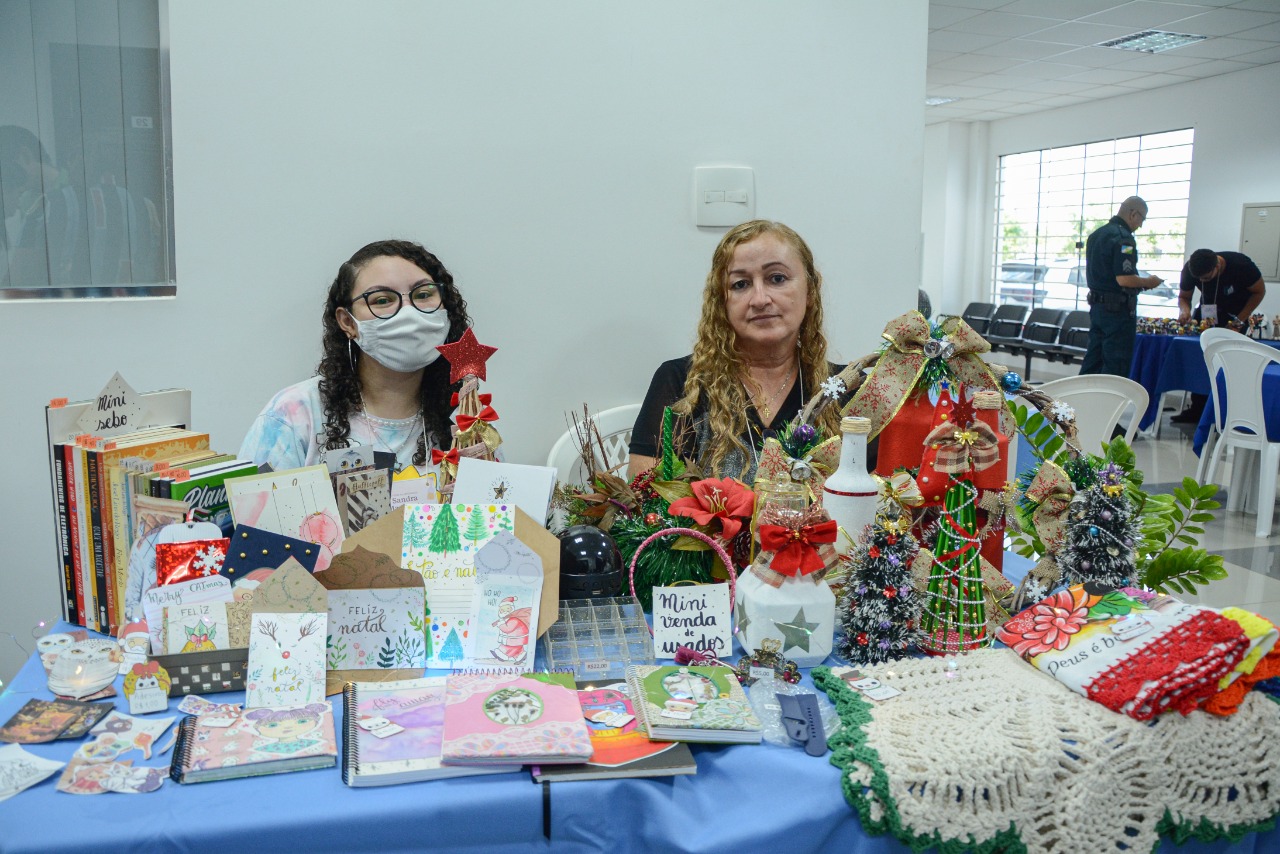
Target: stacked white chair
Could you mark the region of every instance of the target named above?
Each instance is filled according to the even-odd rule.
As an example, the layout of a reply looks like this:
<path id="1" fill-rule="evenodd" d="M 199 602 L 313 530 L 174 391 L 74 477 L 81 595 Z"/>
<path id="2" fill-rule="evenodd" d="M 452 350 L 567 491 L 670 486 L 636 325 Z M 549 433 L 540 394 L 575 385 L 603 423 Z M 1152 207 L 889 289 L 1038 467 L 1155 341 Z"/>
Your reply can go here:
<path id="1" fill-rule="evenodd" d="M 637 416 L 641 408 L 640 404 L 630 404 L 605 410 L 593 415 L 594 420 L 607 456 L 606 464 L 610 471 L 625 479 L 631 434 Z M 585 471 L 579 456 L 576 438 L 570 428 L 555 443 L 549 453 L 546 465 L 557 468 L 559 481 L 569 484 L 585 484 L 589 473 Z"/>
<path id="2" fill-rule="evenodd" d="M 1201 333 L 1199 340 L 1212 386 L 1214 382 L 1211 349 L 1221 341 L 1241 340 L 1245 337 L 1233 330 L 1217 327 L 1213 327 Z M 1214 410 L 1217 415 L 1212 421 L 1209 432 L 1201 451 L 1195 477 L 1198 483 L 1205 484 L 1204 477 L 1214 445 L 1219 435 L 1218 424 L 1220 420 L 1216 390 L 1211 393 L 1214 403 Z"/>
<path id="3" fill-rule="evenodd" d="M 1037 388 L 1056 400 L 1072 406 L 1075 411 L 1078 434 L 1077 443 L 1082 450 L 1094 454 L 1100 454 L 1102 444 L 1110 441 L 1113 432 L 1123 414 L 1131 406 L 1135 408 L 1124 436 L 1127 442 L 1132 443 L 1140 420 L 1149 403 L 1149 394 L 1142 385 L 1125 377 L 1105 374 L 1090 374 L 1064 378 L 1040 384 Z"/>

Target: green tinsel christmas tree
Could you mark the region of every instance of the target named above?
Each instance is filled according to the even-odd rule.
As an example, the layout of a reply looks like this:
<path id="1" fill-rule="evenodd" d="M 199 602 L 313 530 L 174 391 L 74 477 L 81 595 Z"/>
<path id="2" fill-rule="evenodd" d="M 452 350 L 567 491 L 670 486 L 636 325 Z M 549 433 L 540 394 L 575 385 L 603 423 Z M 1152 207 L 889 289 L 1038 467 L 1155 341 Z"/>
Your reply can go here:
<path id="1" fill-rule="evenodd" d="M 1076 496 L 1068 511 L 1067 541 L 1059 556 L 1065 583 L 1071 585 L 1086 583 L 1109 587 L 1122 587 L 1132 582 L 1135 571 L 1135 547 L 1139 534 L 1139 525 L 1130 502 L 1124 491 L 1124 471 L 1111 462 L 1099 470 L 1096 484 Z"/>
<path id="2" fill-rule="evenodd" d="M 852 664 L 872 664 L 896 660 L 907 656 L 916 639 L 920 607 L 911 585 L 910 565 L 920 546 L 909 532 L 909 523 L 902 526 L 892 522 L 887 528 L 883 519 L 877 519 L 876 523 L 869 527 L 850 556 L 851 570 L 837 612 L 844 632 L 838 643 L 838 652 Z"/>

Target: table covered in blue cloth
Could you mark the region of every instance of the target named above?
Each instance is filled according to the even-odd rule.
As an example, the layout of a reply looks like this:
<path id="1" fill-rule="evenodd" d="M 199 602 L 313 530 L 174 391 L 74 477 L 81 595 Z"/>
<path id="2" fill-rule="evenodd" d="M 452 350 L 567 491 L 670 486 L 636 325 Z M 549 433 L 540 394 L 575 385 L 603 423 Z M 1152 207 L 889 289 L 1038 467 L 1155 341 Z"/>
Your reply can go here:
<path id="1" fill-rule="evenodd" d="M 1210 392 L 1209 379 L 1198 337 L 1139 334 L 1136 339 L 1129 377 L 1144 386 L 1150 397 L 1149 405 L 1139 424 L 1139 429 L 1146 430 L 1154 423 L 1158 414 L 1161 395 L 1169 391 L 1185 391 L 1208 396 Z M 1280 341 L 1265 340 L 1260 342 L 1280 349 Z"/>
<path id="2" fill-rule="evenodd" d="M 1265 370 L 1262 383 L 1265 429 L 1269 441 L 1280 441 L 1280 365 L 1270 365 Z M 1209 397 L 1193 437 L 1193 451 L 1198 455 L 1202 452 L 1215 417 L 1213 398 Z M 1220 374 L 1218 378 L 1219 396 L 1224 402 L 1224 409 L 1229 407 L 1230 403 L 1226 396 L 1225 382 Z M 1224 419 L 1218 418 L 1218 425 L 1220 430 Z"/>
<path id="3" fill-rule="evenodd" d="M 55 791 L 56 775 L 0 804 L 0 854 L 259 851 L 336 852 L 480 851 L 491 852 L 562 851 L 823 851 L 876 854 L 910 850 L 891 837 L 867 835 L 841 792 L 840 771 L 826 757 L 810 757 L 801 750 L 767 744 L 729 746 L 692 745 L 698 768 L 696 776 L 552 783 L 549 788 L 549 841 L 544 835 L 544 794 L 525 772 L 356 789 L 343 785 L 338 768 L 181 786 L 169 780 L 154 794 L 76 796 Z M 38 658 L 32 657 L 0 697 L 0 724 L 31 698 L 50 698 Z M 1280 832 L 1271 830 L 1247 835 L 1236 844 L 1162 841 L 1161 852 L 1226 851 L 1253 854 L 1280 850 Z M 82 740 L 23 746 L 41 757 L 67 761 Z M 145 760 L 132 753 L 136 765 L 167 766 L 168 755 Z M 212 699 L 240 703 L 243 694 L 218 694 Z M 334 702 L 335 716 L 341 725 L 342 703 Z"/>

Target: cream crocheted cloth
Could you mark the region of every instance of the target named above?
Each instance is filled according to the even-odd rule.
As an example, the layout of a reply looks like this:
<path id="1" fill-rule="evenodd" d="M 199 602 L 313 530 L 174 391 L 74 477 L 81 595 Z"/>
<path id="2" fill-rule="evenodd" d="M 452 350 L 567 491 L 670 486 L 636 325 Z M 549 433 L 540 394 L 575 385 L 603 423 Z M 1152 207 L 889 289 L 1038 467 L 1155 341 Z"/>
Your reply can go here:
<path id="1" fill-rule="evenodd" d="M 1197 710 L 1186 717 L 1168 713 L 1146 724 L 1118 714 L 1075 693 L 1021 661 L 1010 649 L 987 649 L 956 658 L 911 659 L 862 669 L 905 693 L 876 705 L 864 700 L 838 678 L 841 668 L 814 670 L 814 679 L 839 705 L 845 728 L 833 738 L 833 763 L 845 769 L 844 791 L 870 833 L 890 832 L 917 850 L 939 844 L 943 850 L 1002 850 L 1019 838 L 1029 852 L 1151 851 L 1162 834 L 1237 837 L 1280 813 L 1280 706 L 1260 694 L 1249 694 L 1234 717 L 1219 718 Z"/>

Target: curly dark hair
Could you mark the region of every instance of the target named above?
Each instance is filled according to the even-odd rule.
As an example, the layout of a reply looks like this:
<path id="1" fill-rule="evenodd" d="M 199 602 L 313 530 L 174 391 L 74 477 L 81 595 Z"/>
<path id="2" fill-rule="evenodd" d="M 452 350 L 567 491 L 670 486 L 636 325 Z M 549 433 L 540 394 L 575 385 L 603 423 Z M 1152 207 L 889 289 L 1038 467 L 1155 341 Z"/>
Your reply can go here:
<path id="1" fill-rule="evenodd" d="M 350 436 L 350 416 L 361 411 L 361 382 L 349 355 L 360 352 L 358 343 L 351 341 L 337 323 L 336 310 L 340 307 L 348 309 L 356 277 L 366 264 L 374 258 L 387 256 L 403 258 L 429 274 L 437 284 L 450 322 L 446 343 L 456 342 L 470 325 L 465 301 L 454 286 L 453 277 L 437 257 L 420 244 L 404 240 L 385 240 L 368 244 L 356 252 L 340 268 L 328 291 L 323 314 L 323 355 L 317 369 L 320 378 L 319 389 L 325 413 L 326 447 L 330 449 L 346 447 Z M 448 445 L 450 438 L 451 397 L 461 384 L 449 384 L 449 363 L 440 357 L 424 369 L 418 396 L 426 429 L 413 458 L 414 464 L 425 464 L 427 436 L 438 446 Z"/>

